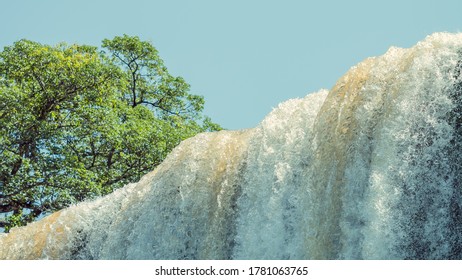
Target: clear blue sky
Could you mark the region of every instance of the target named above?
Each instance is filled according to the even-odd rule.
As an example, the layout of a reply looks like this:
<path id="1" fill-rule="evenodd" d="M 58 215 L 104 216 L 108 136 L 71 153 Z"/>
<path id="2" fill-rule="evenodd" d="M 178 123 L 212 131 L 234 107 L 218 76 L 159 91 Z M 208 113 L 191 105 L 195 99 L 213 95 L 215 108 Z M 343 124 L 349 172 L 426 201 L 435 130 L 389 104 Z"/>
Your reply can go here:
<path id="1" fill-rule="evenodd" d="M 236 0 L 221 1 L 217 0 L 171 0 L 167 1 L 119 0 L 0 0 L 0 48 L 24 38 L 47 44 L 62 42 L 85 44 L 100 46 L 101 40 L 124 34 L 135 35 L 154 44 L 172 74 L 184 77 L 191 86 L 193 93 L 203 95 L 206 100 L 205 114 L 228 129 L 248 128 L 257 125 L 278 103 L 291 98 L 300 97 L 323 88 L 331 88 L 337 79 L 351 67 L 367 57 L 383 54 L 390 46 L 409 47 L 434 32 L 441 31 L 457 32 L 462 31 L 462 0 L 412 1 L 403 0 L 359 1 L 350 1 Z"/>

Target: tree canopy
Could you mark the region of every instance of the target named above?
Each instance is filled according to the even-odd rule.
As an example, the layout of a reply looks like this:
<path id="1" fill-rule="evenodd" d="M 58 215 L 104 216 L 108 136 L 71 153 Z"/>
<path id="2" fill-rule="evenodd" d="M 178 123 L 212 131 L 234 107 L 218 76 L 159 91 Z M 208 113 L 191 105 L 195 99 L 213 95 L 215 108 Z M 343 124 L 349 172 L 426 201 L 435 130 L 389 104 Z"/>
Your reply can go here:
<path id="1" fill-rule="evenodd" d="M 154 46 L 136 37 L 126 35 L 104 40 L 101 49 L 92 46 L 60 44 L 54 47 L 27 40 L 21 40 L 5 48 L 0 54 L 0 213 L 3 217 L 0 224 L 7 231 L 12 227 L 25 224 L 51 212 L 86 199 L 107 194 L 129 182 L 137 181 L 142 175 L 156 167 L 179 142 L 200 132 L 220 130 L 221 127 L 202 114 L 204 103 L 203 97 L 190 93 L 190 88 L 183 78 L 172 76 L 168 71 Z"/>

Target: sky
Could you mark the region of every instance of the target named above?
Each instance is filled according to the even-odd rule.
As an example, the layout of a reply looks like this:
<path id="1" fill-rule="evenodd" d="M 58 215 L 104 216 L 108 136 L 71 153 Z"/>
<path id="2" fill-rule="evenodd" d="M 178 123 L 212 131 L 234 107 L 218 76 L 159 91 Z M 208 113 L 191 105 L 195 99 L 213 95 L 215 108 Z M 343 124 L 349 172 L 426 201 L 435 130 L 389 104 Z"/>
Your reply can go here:
<path id="1" fill-rule="evenodd" d="M 125 34 L 136 36 L 153 43 L 171 74 L 183 77 L 191 86 L 191 93 L 204 96 L 206 102 L 204 113 L 225 128 L 234 130 L 254 127 L 274 108 L 281 102 L 293 98 L 303 97 L 322 88 L 330 89 L 347 70 L 368 57 L 382 55 L 390 46 L 410 47 L 434 32 L 462 32 L 462 0 L 415 1 L 401 0 L 362 1 L 358 0 L 341 1 L 253 0 L 190 0 L 167 0 L 163 1 L 123 0 L 0 0 L 0 50 L 23 38 L 52 45 L 62 42 L 100 46 L 103 39 Z"/>

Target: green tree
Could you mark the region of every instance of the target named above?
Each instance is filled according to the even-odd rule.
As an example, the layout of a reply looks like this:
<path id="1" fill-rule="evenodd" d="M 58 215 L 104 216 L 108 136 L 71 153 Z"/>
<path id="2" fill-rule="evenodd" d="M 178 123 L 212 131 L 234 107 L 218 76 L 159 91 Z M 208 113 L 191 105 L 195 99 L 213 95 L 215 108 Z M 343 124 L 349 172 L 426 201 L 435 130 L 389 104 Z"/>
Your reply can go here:
<path id="1" fill-rule="evenodd" d="M 22 39 L 0 52 L 0 211 L 6 218 L 0 225 L 7 231 L 14 226 L 26 224 L 40 216 L 85 199 L 107 194 L 129 182 L 137 181 L 141 175 L 155 168 L 180 141 L 203 131 L 222 129 L 202 115 L 204 101 L 202 97 L 189 93 L 189 86 L 182 78 L 170 76 L 152 44 L 127 35 L 102 42 L 106 52 L 99 52 L 96 47 L 63 44 L 53 47 Z"/>
<path id="2" fill-rule="evenodd" d="M 123 70 L 126 84 L 121 95 L 128 105 L 134 108 L 141 104 L 151 109 L 157 118 L 168 121 L 174 126 L 178 126 L 183 128 L 188 127 L 193 130 L 202 130 L 211 131 L 220 130 L 221 127 L 211 122 L 209 118 L 199 115 L 204 107 L 204 101 L 203 97 L 189 93 L 190 86 L 186 83 L 182 77 L 175 77 L 169 74 L 161 59 L 158 55 L 158 52 L 151 43 L 142 41 L 137 37 L 125 36 L 116 36 L 113 40 L 103 39 L 103 46 L 112 58 L 113 62 Z M 197 124 L 202 124 L 202 127 L 198 128 Z"/>

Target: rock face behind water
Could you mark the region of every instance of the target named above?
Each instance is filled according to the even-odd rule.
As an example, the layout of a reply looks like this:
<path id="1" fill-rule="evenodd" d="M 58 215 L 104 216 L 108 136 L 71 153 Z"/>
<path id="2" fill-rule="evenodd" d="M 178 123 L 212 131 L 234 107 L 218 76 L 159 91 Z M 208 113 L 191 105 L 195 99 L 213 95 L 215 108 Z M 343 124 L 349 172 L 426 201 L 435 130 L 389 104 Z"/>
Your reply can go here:
<path id="1" fill-rule="evenodd" d="M 157 169 L 143 177 L 138 183 L 129 185 L 95 201 L 84 202 L 58 212 L 42 220 L 0 236 L 0 259 L 462 259 L 462 253 L 462 145 L 462 35 L 439 33 L 430 36 L 410 49 L 391 48 L 384 56 L 367 59 L 347 72 L 330 91 L 324 90 L 282 103 L 254 129 L 201 134 L 180 144 Z"/>

